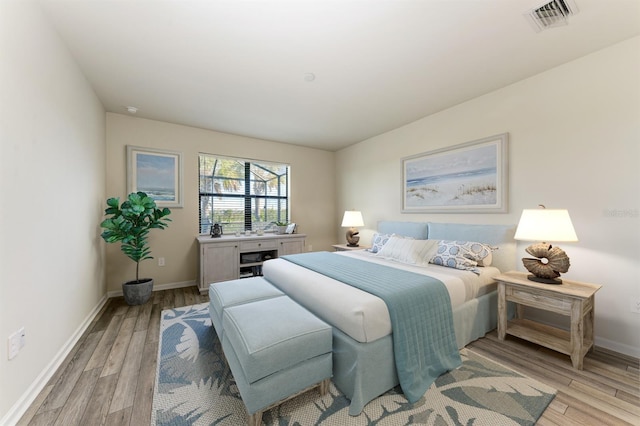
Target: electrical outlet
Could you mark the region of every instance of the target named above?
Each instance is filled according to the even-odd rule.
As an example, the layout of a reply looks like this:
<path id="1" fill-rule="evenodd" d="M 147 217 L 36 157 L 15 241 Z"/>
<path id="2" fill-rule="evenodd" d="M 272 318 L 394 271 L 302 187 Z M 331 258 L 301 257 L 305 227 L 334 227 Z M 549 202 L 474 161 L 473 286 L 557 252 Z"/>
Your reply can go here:
<path id="1" fill-rule="evenodd" d="M 308 251 L 310 252 L 314 251 L 312 250 L 312 246 L 310 243 L 308 246 Z"/>
<path id="2" fill-rule="evenodd" d="M 640 314 L 640 298 L 635 298 L 637 299 L 632 299 L 630 303 L 630 308 L 631 312 Z"/>
<path id="3" fill-rule="evenodd" d="M 17 331 L 10 335 L 8 339 L 8 359 L 10 360 L 17 356 L 18 352 L 25 346 L 26 342 L 26 335 L 24 326 Z"/>
<path id="4" fill-rule="evenodd" d="M 158 266 L 162 266 L 161 267 L 165 266 L 165 259 L 164 257 L 160 257 L 159 259 L 158 257 Z"/>

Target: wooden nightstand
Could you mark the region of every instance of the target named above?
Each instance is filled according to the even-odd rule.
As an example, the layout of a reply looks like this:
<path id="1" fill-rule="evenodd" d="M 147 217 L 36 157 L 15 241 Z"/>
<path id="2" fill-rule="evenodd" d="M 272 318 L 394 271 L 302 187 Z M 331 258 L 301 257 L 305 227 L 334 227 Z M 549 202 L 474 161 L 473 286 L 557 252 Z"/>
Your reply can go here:
<path id="1" fill-rule="evenodd" d="M 356 247 L 351 247 L 346 244 L 335 244 L 331 246 L 336 250 L 334 251 L 345 251 L 360 250 L 364 250 L 369 248 L 368 246 L 364 246 L 360 245 Z"/>
<path id="2" fill-rule="evenodd" d="M 579 282 L 563 279 L 562 285 L 553 285 L 537 283 L 527 279 L 527 273 L 515 272 L 509 272 L 495 277 L 498 282 L 498 338 L 503 341 L 507 333 L 570 356 L 574 368 L 582 370 L 584 355 L 592 348 L 594 341 L 594 295 L 600 289 L 601 285 Z M 529 320 L 523 318 L 523 306 L 529 306 L 540 309 L 555 312 L 570 317 L 570 332 Z M 517 303 L 516 318 L 508 322 L 507 313 L 507 300 Z"/>

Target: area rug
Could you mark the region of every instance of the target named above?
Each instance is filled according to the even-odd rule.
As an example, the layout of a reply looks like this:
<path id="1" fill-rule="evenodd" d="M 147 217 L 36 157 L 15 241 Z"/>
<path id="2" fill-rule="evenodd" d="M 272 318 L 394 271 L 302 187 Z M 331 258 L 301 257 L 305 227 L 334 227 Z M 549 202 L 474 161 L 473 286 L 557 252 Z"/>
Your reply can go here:
<path id="1" fill-rule="evenodd" d="M 368 404 L 359 416 L 353 417 L 348 414 L 349 401 L 332 383 L 327 394 L 323 397 L 314 389 L 264 413 L 262 422 L 267 425 L 289 426 L 300 425 L 412 425 L 416 424 L 439 425 L 533 425 L 554 397 L 557 390 L 524 376 L 464 348 L 461 352 L 463 364 L 455 370 L 440 376 L 419 402 L 410 405 L 398 388 L 391 390 Z M 162 311 L 157 371 L 153 402 L 152 425 L 246 425 L 247 415 L 232 375 L 224 360 L 221 347 L 208 313 L 208 303 Z"/>

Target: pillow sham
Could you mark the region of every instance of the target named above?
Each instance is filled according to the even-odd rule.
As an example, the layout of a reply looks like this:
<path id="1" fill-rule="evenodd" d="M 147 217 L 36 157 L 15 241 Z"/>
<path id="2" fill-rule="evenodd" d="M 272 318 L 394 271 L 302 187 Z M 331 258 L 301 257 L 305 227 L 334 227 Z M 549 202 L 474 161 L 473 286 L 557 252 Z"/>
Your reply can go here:
<path id="1" fill-rule="evenodd" d="M 479 263 L 478 266 L 490 266 L 492 263 L 492 254 L 493 250 L 498 249 L 482 243 L 476 242 L 464 242 L 456 241 L 455 244 L 459 245 L 462 251 L 464 256 Z"/>
<path id="2" fill-rule="evenodd" d="M 372 240 L 371 248 L 367 250 L 373 253 L 375 253 L 379 252 L 388 241 L 391 236 L 392 235 L 388 234 L 374 233 Z"/>
<path id="3" fill-rule="evenodd" d="M 438 240 L 438 246 L 437 251 L 430 262 L 434 264 L 463 270 L 467 270 L 478 273 L 477 266 L 490 266 L 492 259 L 492 247 L 481 243 L 461 241 L 456 241 Z"/>
<path id="4" fill-rule="evenodd" d="M 367 249 L 369 251 L 373 253 L 379 252 L 382 248 L 388 241 L 390 237 L 394 236 L 398 238 L 412 239 L 414 238 L 402 235 L 394 234 L 374 233 L 372 240 L 372 244 L 371 248 Z"/>
<path id="5" fill-rule="evenodd" d="M 438 247 L 438 240 L 416 240 L 416 239 L 392 235 L 384 246 L 376 255 L 386 259 L 408 264 L 423 266 L 427 265 L 435 253 Z"/>

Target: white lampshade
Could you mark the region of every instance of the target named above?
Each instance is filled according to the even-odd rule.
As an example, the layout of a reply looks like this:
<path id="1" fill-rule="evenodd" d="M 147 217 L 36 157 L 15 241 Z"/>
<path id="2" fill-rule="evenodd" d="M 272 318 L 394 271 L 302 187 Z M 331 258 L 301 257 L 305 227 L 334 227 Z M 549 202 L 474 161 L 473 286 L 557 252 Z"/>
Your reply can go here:
<path id="1" fill-rule="evenodd" d="M 359 227 L 364 226 L 363 218 L 360 211 L 345 211 L 342 222 L 341 227 Z"/>
<path id="2" fill-rule="evenodd" d="M 568 211 L 564 209 L 549 209 L 541 208 L 539 209 L 524 209 L 521 216 L 514 238 L 515 240 L 550 242 L 573 242 L 578 241 L 578 239 L 571 221 Z"/>

